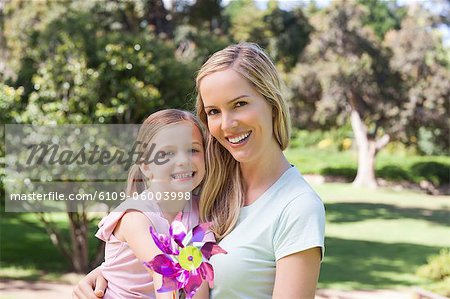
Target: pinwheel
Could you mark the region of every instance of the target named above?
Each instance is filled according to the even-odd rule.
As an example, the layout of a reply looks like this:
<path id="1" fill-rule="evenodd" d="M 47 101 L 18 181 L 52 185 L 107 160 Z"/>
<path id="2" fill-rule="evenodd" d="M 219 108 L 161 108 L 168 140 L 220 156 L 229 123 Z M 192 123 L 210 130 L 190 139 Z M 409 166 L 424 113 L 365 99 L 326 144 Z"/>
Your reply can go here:
<path id="1" fill-rule="evenodd" d="M 220 253 L 228 253 L 213 242 L 204 242 L 203 239 L 209 227 L 210 223 L 204 223 L 198 225 L 188 232 L 182 222 L 177 219 L 172 222 L 169 231 L 169 236 L 158 233 L 150 226 L 150 233 L 156 245 L 163 253 L 156 256 L 149 262 L 144 262 L 145 266 L 162 275 L 162 286 L 156 292 L 167 292 L 183 290 L 187 299 L 192 298 L 204 280 L 208 281 L 209 286 L 213 288 L 214 273 L 212 265 L 208 262 L 211 256 Z"/>

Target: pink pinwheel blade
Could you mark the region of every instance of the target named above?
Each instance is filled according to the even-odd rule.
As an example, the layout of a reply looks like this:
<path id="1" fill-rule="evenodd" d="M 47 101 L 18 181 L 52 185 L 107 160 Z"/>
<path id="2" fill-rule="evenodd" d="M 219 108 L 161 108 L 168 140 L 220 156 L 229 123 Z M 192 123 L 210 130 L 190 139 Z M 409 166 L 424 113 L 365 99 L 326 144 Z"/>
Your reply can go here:
<path id="1" fill-rule="evenodd" d="M 186 299 L 189 299 L 193 297 L 202 283 L 202 279 L 200 274 L 197 272 L 192 271 L 186 285 L 185 284 L 184 290 L 186 294 Z"/>
<path id="2" fill-rule="evenodd" d="M 144 262 L 144 265 L 148 267 L 154 271 L 164 276 L 172 276 L 177 275 L 181 268 L 178 264 L 174 263 L 170 258 L 163 254 L 160 254 L 156 256 L 149 262 Z"/>
<path id="3" fill-rule="evenodd" d="M 177 250 L 176 246 L 171 239 L 171 238 L 163 234 L 158 234 L 151 225 L 150 227 L 150 232 L 153 239 L 157 247 L 163 252 L 167 254 L 176 255 L 180 254 L 179 253 L 178 248 Z"/>
<path id="4" fill-rule="evenodd" d="M 183 223 L 179 221 L 176 220 L 171 223 L 169 231 L 170 235 L 179 246 L 183 248 L 184 246 L 182 243 L 187 233 L 186 229 Z"/>
<path id="5" fill-rule="evenodd" d="M 194 227 L 192 231 L 193 233 L 192 241 L 190 242 L 201 242 L 210 226 L 210 223 L 203 223 Z"/>
<path id="6" fill-rule="evenodd" d="M 175 277 L 172 276 L 170 277 L 163 276 L 162 279 L 162 286 L 156 291 L 159 293 L 174 291 L 178 290 L 181 288 L 181 284 L 177 281 Z"/>
<path id="7" fill-rule="evenodd" d="M 206 262 L 203 262 L 200 266 L 199 271 L 202 277 L 202 279 L 208 281 L 210 289 L 211 288 L 213 288 L 214 274 L 213 268 L 212 265 Z"/>
<path id="8" fill-rule="evenodd" d="M 207 242 L 202 246 L 201 251 L 204 257 L 208 260 L 210 259 L 210 257 L 216 254 L 222 253 L 227 254 L 227 252 L 218 245 L 217 245 L 213 242 Z"/>

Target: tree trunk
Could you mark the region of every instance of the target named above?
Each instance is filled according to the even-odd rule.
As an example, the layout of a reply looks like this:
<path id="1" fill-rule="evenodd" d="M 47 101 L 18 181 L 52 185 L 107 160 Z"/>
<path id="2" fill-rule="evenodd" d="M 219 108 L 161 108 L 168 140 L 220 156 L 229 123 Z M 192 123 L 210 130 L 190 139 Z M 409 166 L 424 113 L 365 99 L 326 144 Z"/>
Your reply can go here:
<path id="1" fill-rule="evenodd" d="M 375 176 L 375 163 L 376 155 L 380 149 L 386 145 L 389 141 L 389 136 L 385 135 L 377 141 L 374 137 L 370 137 L 367 130 L 367 127 L 362 120 L 358 112 L 353 109 L 351 113 L 351 124 L 354 133 L 358 150 L 358 166 L 357 175 L 353 183 L 354 186 L 363 187 L 376 188 L 377 184 Z"/>
<path id="2" fill-rule="evenodd" d="M 69 223 L 70 227 L 70 233 L 72 249 L 72 256 L 71 260 L 74 271 L 78 273 L 87 273 L 89 270 L 89 262 L 88 239 L 88 221 L 86 213 L 83 206 L 81 212 L 68 212 Z"/>

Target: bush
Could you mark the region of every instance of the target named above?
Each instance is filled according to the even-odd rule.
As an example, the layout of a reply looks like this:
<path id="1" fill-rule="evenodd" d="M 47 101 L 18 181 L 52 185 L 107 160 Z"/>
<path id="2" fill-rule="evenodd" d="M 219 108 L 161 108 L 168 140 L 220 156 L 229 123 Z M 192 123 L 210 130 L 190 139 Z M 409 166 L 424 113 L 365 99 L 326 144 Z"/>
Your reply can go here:
<path id="1" fill-rule="evenodd" d="M 449 248 L 445 249 L 442 249 L 438 255 L 435 255 L 428 258 L 428 263 L 418 268 L 417 275 L 422 277 L 433 281 L 432 283 L 426 286 L 426 288 L 433 292 L 440 294 L 444 296 L 450 296 L 450 249 Z"/>
<path id="2" fill-rule="evenodd" d="M 450 181 L 450 165 L 439 162 L 432 161 L 428 162 L 422 162 L 414 164 L 411 168 L 411 172 L 412 176 L 416 178 L 416 180 L 420 180 L 424 179 L 431 182 L 436 186 L 440 186 Z"/>
<path id="3" fill-rule="evenodd" d="M 292 134 L 290 148 L 296 148 L 300 147 L 303 148 L 314 147 L 318 147 L 322 149 L 328 149 L 340 151 L 347 150 L 351 147 L 353 138 L 353 133 L 350 126 L 344 126 L 332 129 L 327 131 L 317 130 L 294 130 Z"/>
<path id="4" fill-rule="evenodd" d="M 421 277 L 436 281 L 440 281 L 450 277 L 450 249 L 442 249 L 438 255 L 433 255 L 427 259 L 428 263 L 418 268 L 417 273 Z"/>

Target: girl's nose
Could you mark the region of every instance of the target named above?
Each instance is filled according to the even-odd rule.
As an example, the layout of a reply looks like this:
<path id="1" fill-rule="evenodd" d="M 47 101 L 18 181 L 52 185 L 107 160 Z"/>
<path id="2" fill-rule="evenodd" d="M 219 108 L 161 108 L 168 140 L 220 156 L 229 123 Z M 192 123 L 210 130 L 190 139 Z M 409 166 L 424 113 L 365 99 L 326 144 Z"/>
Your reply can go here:
<path id="1" fill-rule="evenodd" d="M 177 158 L 176 163 L 179 166 L 185 166 L 190 164 L 191 158 L 191 154 L 186 152 L 187 151 L 180 151 Z"/>

